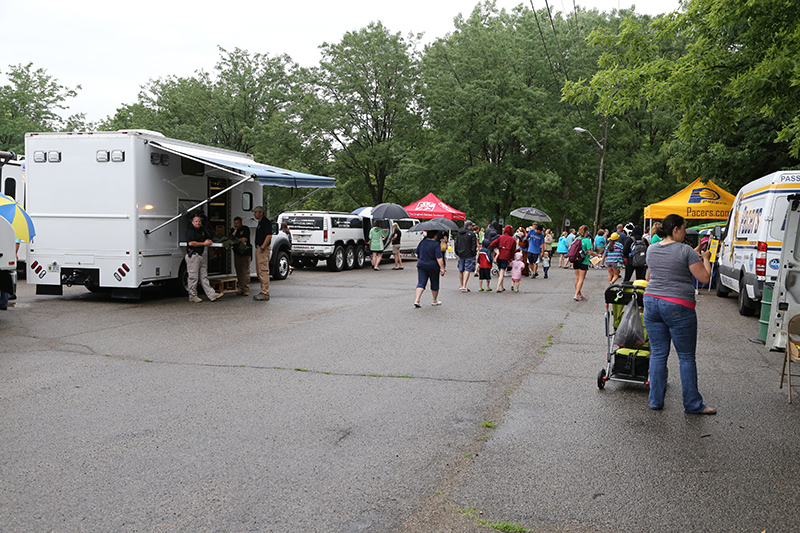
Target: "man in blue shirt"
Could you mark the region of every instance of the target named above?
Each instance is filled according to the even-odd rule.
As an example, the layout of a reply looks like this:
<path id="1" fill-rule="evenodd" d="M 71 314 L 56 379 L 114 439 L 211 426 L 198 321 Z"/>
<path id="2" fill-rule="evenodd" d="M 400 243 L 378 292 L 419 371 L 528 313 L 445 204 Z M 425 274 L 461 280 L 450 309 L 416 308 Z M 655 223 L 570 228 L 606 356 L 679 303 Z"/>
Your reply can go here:
<path id="1" fill-rule="evenodd" d="M 529 243 L 527 255 L 528 261 L 530 265 L 531 278 L 534 278 L 538 277 L 538 262 L 544 237 L 543 232 L 537 223 L 533 223 L 532 228 L 528 233 L 528 243 Z"/>

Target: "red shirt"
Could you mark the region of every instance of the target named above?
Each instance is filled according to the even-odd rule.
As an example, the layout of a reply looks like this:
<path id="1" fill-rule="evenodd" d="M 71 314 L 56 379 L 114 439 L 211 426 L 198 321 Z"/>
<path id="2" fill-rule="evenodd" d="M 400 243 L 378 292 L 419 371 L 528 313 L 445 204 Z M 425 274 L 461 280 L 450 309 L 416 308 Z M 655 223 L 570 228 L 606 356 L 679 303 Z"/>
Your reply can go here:
<path id="1" fill-rule="evenodd" d="M 498 259 L 508 261 L 512 260 L 516 251 L 516 242 L 513 236 L 503 234 L 490 243 L 490 248 L 499 248 L 500 251 Z"/>

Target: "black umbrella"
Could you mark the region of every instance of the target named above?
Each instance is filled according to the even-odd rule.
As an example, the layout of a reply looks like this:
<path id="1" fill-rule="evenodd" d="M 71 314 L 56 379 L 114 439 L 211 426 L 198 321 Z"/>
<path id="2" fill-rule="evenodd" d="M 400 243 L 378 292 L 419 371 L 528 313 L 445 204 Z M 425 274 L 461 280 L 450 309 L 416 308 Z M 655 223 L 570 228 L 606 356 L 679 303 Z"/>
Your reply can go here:
<path id="1" fill-rule="evenodd" d="M 371 214 L 371 218 L 386 219 L 394 219 L 409 218 L 408 212 L 400 205 L 392 203 L 381 203 L 373 208 Z"/>
<path id="2" fill-rule="evenodd" d="M 445 218 L 433 218 L 433 219 L 420 223 L 410 228 L 408 231 L 413 232 L 420 232 L 433 230 L 442 231 L 457 231 L 459 228 L 453 221 Z"/>
<path id="3" fill-rule="evenodd" d="M 552 222 L 551 218 L 543 211 L 539 209 L 531 207 L 522 207 L 511 212 L 510 215 L 525 220 L 529 220 L 539 222 Z"/>

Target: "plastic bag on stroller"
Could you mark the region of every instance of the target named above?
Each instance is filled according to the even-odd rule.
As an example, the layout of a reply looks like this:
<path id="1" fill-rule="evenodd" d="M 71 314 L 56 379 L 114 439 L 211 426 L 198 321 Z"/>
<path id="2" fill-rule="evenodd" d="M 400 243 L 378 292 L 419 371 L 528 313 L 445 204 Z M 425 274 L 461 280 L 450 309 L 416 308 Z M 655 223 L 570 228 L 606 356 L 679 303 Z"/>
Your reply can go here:
<path id="1" fill-rule="evenodd" d="M 626 306 L 618 327 L 614 335 L 614 344 L 621 347 L 635 349 L 641 348 L 645 345 L 646 341 L 644 329 L 636 298 L 632 298 Z"/>

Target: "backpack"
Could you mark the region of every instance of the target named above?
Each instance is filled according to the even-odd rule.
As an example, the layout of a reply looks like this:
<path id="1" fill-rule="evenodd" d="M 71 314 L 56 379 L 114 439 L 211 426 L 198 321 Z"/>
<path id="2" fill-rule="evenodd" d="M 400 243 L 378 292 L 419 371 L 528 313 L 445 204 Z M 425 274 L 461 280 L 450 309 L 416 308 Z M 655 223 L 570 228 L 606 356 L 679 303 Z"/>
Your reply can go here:
<path id="1" fill-rule="evenodd" d="M 647 243 L 642 239 L 638 239 L 632 244 L 630 252 L 630 261 L 631 266 L 636 267 L 646 267 L 646 261 Z"/>
<path id="2" fill-rule="evenodd" d="M 571 262 L 581 262 L 585 259 L 586 255 L 585 251 L 582 248 L 582 237 L 576 237 L 570 247 L 567 254 L 567 259 Z"/>

